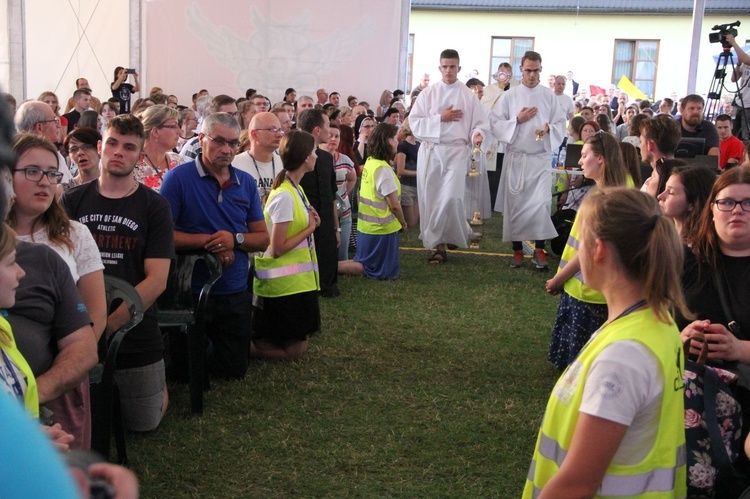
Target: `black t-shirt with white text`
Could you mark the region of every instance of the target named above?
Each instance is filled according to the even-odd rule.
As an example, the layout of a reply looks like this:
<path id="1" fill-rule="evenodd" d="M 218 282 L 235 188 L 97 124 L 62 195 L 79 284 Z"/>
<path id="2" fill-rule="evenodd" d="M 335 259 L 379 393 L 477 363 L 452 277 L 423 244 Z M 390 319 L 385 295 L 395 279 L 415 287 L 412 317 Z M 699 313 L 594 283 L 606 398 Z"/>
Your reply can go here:
<path id="1" fill-rule="evenodd" d="M 61 201 L 69 216 L 87 226 L 92 234 L 101 254 L 105 274 L 120 278 L 135 286 L 146 278 L 144 263 L 146 259 L 170 259 L 174 257 L 174 236 L 171 210 L 166 200 L 157 193 L 140 184 L 132 194 L 122 198 L 108 198 L 98 193 L 98 181 L 92 181 L 64 192 Z M 153 304 L 144 313 L 143 321 L 127 334 L 121 346 L 118 358 L 118 368 L 137 367 L 154 363 L 163 357 L 163 343 L 157 320 L 156 308 Z"/>

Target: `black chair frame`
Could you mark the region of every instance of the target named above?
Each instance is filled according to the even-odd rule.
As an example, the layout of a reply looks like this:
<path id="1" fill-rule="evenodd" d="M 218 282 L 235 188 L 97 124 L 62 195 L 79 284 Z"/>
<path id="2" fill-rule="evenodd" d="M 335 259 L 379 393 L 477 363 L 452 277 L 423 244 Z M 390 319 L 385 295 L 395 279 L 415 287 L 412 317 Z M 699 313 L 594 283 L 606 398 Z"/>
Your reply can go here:
<path id="1" fill-rule="evenodd" d="M 105 275 L 105 290 L 109 310 L 115 300 L 122 300 L 129 310 L 130 320 L 109 338 L 103 335 L 99 342 L 100 362 L 89 374 L 92 396 L 92 449 L 102 455 L 107 461 L 110 457 L 110 444 L 111 434 L 114 433 L 117 452 L 117 462 L 121 464 L 127 463 L 127 457 L 119 394 L 114 378 L 118 351 L 127 333 L 142 321 L 144 309 L 140 296 L 132 285 L 122 279 Z"/>
<path id="2" fill-rule="evenodd" d="M 206 312 L 211 289 L 222 275 L 222 266 L 217 257 L 212 253 L 204 251 L 194 251 L 192 252 L 178 252 L 176 259 L 172 261 L 166 290 L 157 301 L 158 309 L 158 318 L 160 327 L 178 327 L 187 334 L 188 364 L 188 376 L 191 411 L 192 415 L 203 415 L 203 391 L 208 390 L 210 386 L 206 361 Z M 194 303 L 192 288 L 193 269 L 200 260 L 204 261 L 209 271 L 209 277 L 199 292 L 197 303 Z"/>

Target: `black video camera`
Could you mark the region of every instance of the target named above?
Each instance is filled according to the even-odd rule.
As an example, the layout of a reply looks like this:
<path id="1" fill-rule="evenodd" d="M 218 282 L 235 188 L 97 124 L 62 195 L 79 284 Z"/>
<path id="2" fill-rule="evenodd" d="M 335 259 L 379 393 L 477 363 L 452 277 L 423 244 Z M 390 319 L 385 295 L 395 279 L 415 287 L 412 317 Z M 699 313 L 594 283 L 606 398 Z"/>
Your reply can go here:
<path id="1" fill-rule="evenodd" d="M 738 32 L 736 28 L 741 25 L 739 20 L 732 23 L 716 25 L 711 29 L 718 32 L 709 33 L 709 39 L 710 43 L 721 43 L 723 47 L 727 49 L 731 47 L 726 39 L 727 35 L 731 35 L 737 38 Z"/>

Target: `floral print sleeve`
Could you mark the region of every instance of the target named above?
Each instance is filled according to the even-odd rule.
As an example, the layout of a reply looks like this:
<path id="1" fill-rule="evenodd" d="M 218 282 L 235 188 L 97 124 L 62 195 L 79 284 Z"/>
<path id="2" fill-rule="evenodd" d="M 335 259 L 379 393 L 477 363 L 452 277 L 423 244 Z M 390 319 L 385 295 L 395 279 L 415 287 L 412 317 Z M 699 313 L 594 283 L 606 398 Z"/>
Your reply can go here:
<path id="1" fill-rule="evenodd" d="M 162 183 L 163 177 L 169 169 L 173 168 L 188 161 L 190 159 L 176 153 L 170 152 L 166 154 L 169 161 L 169 165 L 168 170 L 159 171 L 142 159 L 137 162 L 133 172 L 133 177 L 139 182 L 159 193 Z"/>

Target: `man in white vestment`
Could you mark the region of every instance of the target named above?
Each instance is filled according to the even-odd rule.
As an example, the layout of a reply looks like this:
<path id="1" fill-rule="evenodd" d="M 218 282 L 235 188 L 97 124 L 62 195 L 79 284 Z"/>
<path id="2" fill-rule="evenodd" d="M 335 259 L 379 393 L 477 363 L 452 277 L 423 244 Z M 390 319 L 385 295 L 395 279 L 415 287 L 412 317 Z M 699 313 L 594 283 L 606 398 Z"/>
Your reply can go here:
<path id="1" fill-rule="evenodd" d="M 439 70 L 442 76 L 441 81 L 424 89 L 415 103 L 409 116 L 410 124 L 415 137 L 422 142 L 418 155 L 417 170 L 417 181 L 420 218 L 420 234 L 424 247 L 437 249 L 429 261 L 433 263 L 444 263 L 447 259 L 447 245 L 466 248 L 470 230 L 464 206 L 465 179 L 469 166 L 469 159 L 473 146 L 481 146 L 484 136 L 488 134 L 488 120 L 479 100 L 471 90 L 457 80 L 457 75 L 461 68 L 458 52 L 449 48 L 441 53 Z"/>
<path id="2" fill-rule="evenodd" d="M 522 84 L 505 92 L 492 109 L 490 120 L 493 133 L 498 140 L 507 144 L 497 202 L 495 209 L 503 212 L 503 241 L 512 241 L 514 253 L 512 266 L 517 268 L 523 265 L 523 241 L 528 239 L 536 241 L 533 259 L 536 267 L 542 269 L 549 268 L 544 250 L 545 240 L 556 237 L 557 233 L 550 218 L 552 175 L 549 160 L 552 150 L 560 144 L 565 134 L 565 114 L 553 91 L 539 84 L 539 76 L 542 68 L 540 54 L 528 50 L 521 60 Z"/>
<path id="3" fill-rule="evenodd" d="M 554 92 L 564 112 L 565 112 L 566 120 L 571 120 L 575 113 L 574 101 L 570 96 L 565 93 L 565 91 L 567 80 L 565 76 L 559 75 L 555 77 Z"/>

